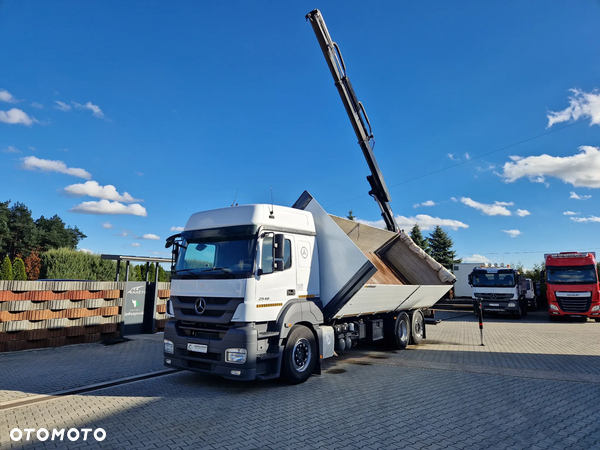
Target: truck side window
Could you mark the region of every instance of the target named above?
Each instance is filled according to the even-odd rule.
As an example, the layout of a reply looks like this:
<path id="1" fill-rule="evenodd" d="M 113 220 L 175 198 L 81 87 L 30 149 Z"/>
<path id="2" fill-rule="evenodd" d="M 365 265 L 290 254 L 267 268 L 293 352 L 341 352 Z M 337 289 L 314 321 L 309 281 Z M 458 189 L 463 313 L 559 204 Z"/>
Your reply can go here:
<path id="1" fill-rule="evenodd" d="M 273 272 L 273 235 L 264 238 L 262 243 L 261 260 L 261 266 L 263 274 L 269 274 Z"/>
<path id="2" fill-rule="evenodd" d="M 284 248 L 284 270 L 290 269 L 292 265 L 291 248 L 291 242 L 289 239 L 285 239 Z"/>

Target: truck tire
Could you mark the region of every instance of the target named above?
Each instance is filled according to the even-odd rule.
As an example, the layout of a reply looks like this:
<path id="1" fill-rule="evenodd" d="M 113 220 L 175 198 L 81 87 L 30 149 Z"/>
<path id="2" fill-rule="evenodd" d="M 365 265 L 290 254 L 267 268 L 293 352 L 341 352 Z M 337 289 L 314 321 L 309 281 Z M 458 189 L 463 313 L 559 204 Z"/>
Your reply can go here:
<path id="1" fill-rule="evenodd" d="M 302 325 L 294 326 L 289 335 L 284 350 L 282 360 L 282 376 L 289 384 L 297 384 L 302 383 L 308 379 L 314 371 L 317 357 L 316 341 L 314 336 L 310 329 Z"/>
<path id="2" fill-rule="evenodd" d="M 424 337 L 424 328 L 425 326 L 424 317 L 421 311 L 419 309 L 413 313 L 412 317 L 411 326 L 411 331 L 412 343 L 416 345 L 420 344 Z"/>
<path id="3" fill-rule="evenodd" d="M 527 316 L 528 314 L 528 308 L 527 301 L 526 299 L 522 299 L 524 300 L 520 302 L 521 304 L 522 316 Z"/>
<path id="4" fill-rule="evenodd" d="M 518 305 L 518 309 L 514 314 L 513 312 L 513 317 L 516 319 L 521 319 L 523 315 L 521 304 L 521 302 L 519 302 Z"/>
<path id="5" fill-rule="evenodd" d="M 410 319 L 407 313 L 403 312 L 398 315 L 398 316 L 395 322 L 394 327 L 394 333 L 390 340 L 393 346 L 398 349 L 402 350 L 406 348 L 410 340 Z"/>

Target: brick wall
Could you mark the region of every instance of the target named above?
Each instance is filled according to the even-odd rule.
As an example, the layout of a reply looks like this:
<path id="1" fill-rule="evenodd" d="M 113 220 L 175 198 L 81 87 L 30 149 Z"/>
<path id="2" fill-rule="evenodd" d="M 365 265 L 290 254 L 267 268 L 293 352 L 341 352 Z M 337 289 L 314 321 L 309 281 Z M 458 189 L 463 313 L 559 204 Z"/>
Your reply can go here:
<path id="1" fill-rule="evenodd" d="M 122 321 L 123 291 L 124 282 L 99 282 L 13 281 L 0 281 L 0 352 L 21 350 L 46 347 L 55 347 L 72 344 L 97 342 L 107 339 L 118 337 Z M 170 283 L 159 283 L 157 306 L 155 313 L 156 327 L 155 331 L 163 331 L 166 320 L 165 313 Z"/>

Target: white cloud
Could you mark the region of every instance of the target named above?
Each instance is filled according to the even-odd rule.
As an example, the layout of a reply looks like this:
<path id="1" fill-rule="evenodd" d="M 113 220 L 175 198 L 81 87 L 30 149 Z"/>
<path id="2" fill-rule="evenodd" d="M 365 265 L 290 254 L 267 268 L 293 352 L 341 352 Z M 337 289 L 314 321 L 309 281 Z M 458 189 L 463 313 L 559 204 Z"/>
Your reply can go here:
<path id="1" fill-rule="evenodd" d="M 575 217 L 571 217 L 570 219 L 575 222 L 581 223 L 596 222 L 600 222 L 600 217 L 595 216 L 591 216 L 587 218 L 580 217 L 582 218 Z"/>
<path id="2" fill-rule="evenodd" d="M 418 203 L 413 205 L 413 208 L 416 208 L 420 206 L 430 207 L 431 206 L 435 206 L 436 204 L 435 202 L 431 200 L 428 200 L 422 203 Z"/>
<path id="3" fill-rule="evenodd" d="M 600 148 L 589 146 L 581 146 L 577 155 L 562 157 L 554 157 L 546 154 L 524 158 L 511 158 L 514 162 L 506 162 L 503 167 L 504 172 L 500 176 L 504 178 L 504 182 L 513 182 L 523 177 L 527 177 L 533 182 L 545 182 L 545 176 L 555 177 L 576 187 L 587 187 L 596 188 L 600 187 Z"/>
<path id="4" fill-rule="evenodd" d="M 449 153 L 448 152 L 447 157 L 453 161 L 458 161 L 459 159 L 454 156 L 454 154 Z"/>
<path id="5" fill-rule="evenodd" d="M 35 108 L 42 109 L 44 108 L 43 104 L 41 104 L 37 102 L 33 102 L 32 101 L 31 106 Z"/>
<path id="6" fill-rule="evenodd" d="M 105 117 L 99 106 L 95 105 L 88 101 L 87 103 L 83 104 L 78 103 L 76 102 L 72 102 L 72 103 L 77 109 L 86 110 L 86 109 L 92 111 L 94 117 L 100 118 L 104 118 Z"/>
<path id="7" fill-rule="evenodd" d="M 71 208 L 71 212 L 87 214 L 108 215 L 133 215 L 147 217 L 147 210 L 142 206 L 136 203 L 128 205 L 113 201 L 104 200 L 96 201 L 84 202 Z"/>
<path id="8" fill-rule="evenodd" d="M 172 226 L 170 230 L 171 231 L 180 232 L 184 230 L 184 227 L 178 227 Z"/>
<path id="9" fill-rule="evenodd" d="M 454 202 L 458 202 L 458 199 L 454 198 L 456 197 L 451 197 L 451 200 Z"/>
<path id="10" fill-rule="evenodd" d="M 149 240 L 160 240 L 160 237 L 154 234 L 150 234 L 150 233 L 148 234 L 144 234 L 142 237 L 142 239 Z"/>
<path id="11" fill-rule="evenodd" d="M 494 216 L 500 215 L 505 216 L 511 216 L 511 211 L 506 208 L 506 206 L 512 206 L 514 202 L 496 202 L 493 204 L 486 204 L 474 201 L 470 198 L 461 197 L 461 202 L 466 205 L 479 210 L 485 215 Z"/>
<path id="12" fill-rule="evenodd" d="M 117 236 L 126 237 L 130 234 L 126 231 L 122 231 L 121 233 L 117 234 Z"/>
<path id="13" fill-rule="evenodd" d="M 563 212 L 563 215 L 571 216 L 575 215 L 579 215 L 580 213 L 578 212 L 567 211 Z"/>
<path id="14" fill-rule="evenodd" d="M 63 102 L 55 100 L 55 103 L 58 105 L 54 107 L 57 109 L 61 111 L 69 111 L 73 108 L 71 106 Z"/>
<path id="15" fill-rule="evenodd" d="M 30 150 L 35 151 L 36 149 L 36 148 L 32 146 L 28 146 L 28 147 Z"/>
<path id="16" fill-rule="evenodd" d="M 516 215 L 520 217 L 524 217 L 532 214 L 527 210 L 517 209 L 515 213 Z"/>
<path id="17" fill-rule="evenodd" d="M 513 229 L 509 230 L 500 230 L 506 233 L 511 237 L 514 238 L 522 234 L 522 232 L 516 229 Z"/>
<path id="18" fill-rule="evenodd" d="M 18 149 L 12 146 L 9 146 L 1 150 L 2 152 L 7 153 L 21 153 Z"/>
<path id="19" fill-rule="evenodd" d="M 586 200 L 592 197 L 591 195 L 581 195 L 581 196 L 572 191 L 570 193 L 570 199 L 582 200 Z"/>
<path id="20" fill-rule="evenodd" d="M 141 244 L 139 243 L 134 243 L 136 242 L 130 244 L 132 245 L 130 246 L 135 247 L 140 247 Z"/>
<path id="21" fill-rule="evenodd" d="M 34 156 L 29 156 L 20 159 L 23 161 L 22 168 L 26 170 L 34 170 L 38 169 L 42 171 L 51 172 L 57 172 L 81 178 L 87 179 L 91 179 L 91 174 L 80 168 L 69 168 L 63 161 L 55 160 L 50 160 L 40 159 Z"/>
<path id="22" fill-rule="evenodd" d="M 555 112 L 550 111 L 547 116 L 548 120 L 548 128 L 555 124 L 571 120 L 577 120 L 580 118 L 591 118 L 590 125 L 600 125 L 600 92 L 596 89 L 591 92 L 587 93 L 577 89 L 569 89 L 574 94 L 569 97 L 570 106 L 561 111 Z"/>
<path id="23" fill-rule="evenodd" d="M 134 171 L 135 174 L 139 176 L 143 176 L 144 175 L 143 173 L 138 171 Z"/>
<path id="24" fill-rule="evenodd" d="M 457 220 L 449 219 L 444 219 L 422 214 L 410 217 L 400 216 L 396 216 L 396 221 L 400 228 L 406 229 L 410 229 L 417 223 L 422 230 L 431 230 L 438 226 L 447 227 L 457 231 L 460 228 L 469 228 L 469 225 L 466 224 Z M 357 219 L 357 222 L 379 228 L 385 228 L 385 223 L 383 220 L 373 221 L 368 221 Z"/>
<path id="25" fill-rule="evenodd" d="M 123 194 L 119 194 L 113 185 L 100 186 L 96 181 L 88 181 L 84 183 L 70 185 L 64 188 L 64 193 L 70 196 L 88 196 L 103 199 L 127 203 L 140 202 L 143 200 L 133 198 L 129 193 L 125 192 Z"/>
<path id="26" fill-rule="evenodd" d="M 0 122 L 11 124 L 21 124 L 29 126 L 33 123 L 36 122 L 35 118 L 28 116 L 25 112 L 17 108 L 13 108 L 7 111 L 0 111 Z"/>
<path id="27" fill-rule="evenodd" d="M 106 222 L 102 223 L 102 228 L 107 229 L 112 229 L 113 227 L 113 225 L 109 222 Z"/>
<path id="28" fill-rule="evenodd" d="M 4 89 L 0 89 L 0 101 L 10 103 L 17 103 L 18 100 L 14 98 L 14 96 Z"/>
<path id="29" fill-rule="evenodd" d="M 81 249 L 77 249 L 77 251 L 88 254 L 93 254 L 94 252 L 92 250 L 84 248 L 79 248 Z"/>
<path id="30" fill-rule="evenodd" d="M 464 155 L 464 157 L 467 161 L 471 159 L 471 157 L 469 153 L 467 151 Z"/>
<path id="31" fill-rule="evenodd" d="M 466 257 L 462 258 L 463 263 L 487 263 L 491 262 L 488 258 L 482 255 L 478 254 L 473 254 L 473 255 Z"/>

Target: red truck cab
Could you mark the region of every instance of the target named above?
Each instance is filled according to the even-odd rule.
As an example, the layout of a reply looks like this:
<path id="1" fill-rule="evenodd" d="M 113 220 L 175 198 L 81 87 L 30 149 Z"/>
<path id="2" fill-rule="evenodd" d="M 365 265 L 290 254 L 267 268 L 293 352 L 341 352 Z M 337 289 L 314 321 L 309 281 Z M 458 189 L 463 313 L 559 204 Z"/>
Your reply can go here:
<path id="1" fill-rule="evenodd" d="M 600 290 L 596 262 L 595 253 L 563 252 L 545 255 L 545 274 L 547 290 L 547 297 L 550 317 L 556 317 L 564 316 L 571 317 L 588 317 L 600 322 Z"/>

